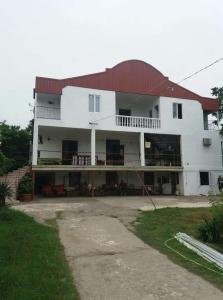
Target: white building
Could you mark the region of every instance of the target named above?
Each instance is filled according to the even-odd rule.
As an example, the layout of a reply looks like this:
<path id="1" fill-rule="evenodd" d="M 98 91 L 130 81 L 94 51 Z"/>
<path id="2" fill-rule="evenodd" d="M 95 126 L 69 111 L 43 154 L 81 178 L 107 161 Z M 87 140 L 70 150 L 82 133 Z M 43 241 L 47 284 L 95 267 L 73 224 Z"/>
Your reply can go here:
<path id="1" fill-rule="evenodd" d="M 222 160 L 222 140 L 218 130 L 209 128 L 208 115 L 218 110 L 217 100 L 202 97 L 172 82 L 152 66 L 137 59 L 123 62 L 104 72 L 61 80 L 37 77 L 34 91 L 35 103 L 35 111 L 32 168 L 36 176 L 36 193 L 40 193 L 44 186 L 49 185 L 54 186 L 63 185 L 71 195 L 79 195 L 85 186 L 94 187 L 92 194 L 105 194 L 116 193 L 121 181 L 121 190 L 131 194 L 144 192 L 143 183 L 154 194 L 174 194 L 178 192 L 184 195 L 208 194 L 209 191 L 218 192 L 217 179 L 219 175 L 223 175 Z"/>

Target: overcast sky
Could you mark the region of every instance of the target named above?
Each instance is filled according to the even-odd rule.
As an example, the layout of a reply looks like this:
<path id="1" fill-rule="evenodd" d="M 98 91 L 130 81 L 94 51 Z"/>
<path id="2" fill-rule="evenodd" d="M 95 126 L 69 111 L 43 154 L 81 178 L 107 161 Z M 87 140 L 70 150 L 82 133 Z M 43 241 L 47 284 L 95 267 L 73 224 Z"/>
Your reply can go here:
<path id="1" fill-rule="evenodd" d="M 151 64 L 172 80 L 178 81 L 217 59 L 223 57 L 223 2 L 219 0 L 116 0 L 11 0 L 5 1 L 0 0 L 1 7 L 0 12 L 0 121 L 5 120 L 11 124 L 17 124 L 24 127 L 32 117 L 28 103 L 33 103 L 32 92 L 36 76 L 59 78 L 75 76 L 102 71 L 107 67 L 111 67 L 124 60 L 133 59 L 139 59 Z M 182 85 L 203 96 L 210 96 L 210 89 L 215 86 L 223 86 L 223 60 L 218 64 L 185 82 Z"/>

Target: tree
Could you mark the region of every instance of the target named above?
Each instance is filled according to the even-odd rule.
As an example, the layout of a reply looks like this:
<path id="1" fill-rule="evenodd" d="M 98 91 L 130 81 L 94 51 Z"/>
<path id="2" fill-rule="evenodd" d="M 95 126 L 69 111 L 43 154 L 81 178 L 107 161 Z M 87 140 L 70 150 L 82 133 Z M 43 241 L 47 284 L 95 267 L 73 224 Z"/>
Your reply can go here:
<path id="1" fill-rule="evenodd" d="M 5 156 L 5 155 L 1 153 L 3 152 L 0 152 L 0 176 L 4 176 L 2 175 L 6 174 L 14 169 L 15 163 L 14 159 L 10 159 Z"/>
<path id="2" fill-rule="evenodd" d="M 218 124 L 218 120 L 221 121 L 223 118 L 223 87 L 217 88 L 219 87 L 215 87 L 211 89 L 212 96 L 215 96 L 217 99 L 219 105 L 219 109 L 217 113 L 213 113 L 213 117 L 214 116 L 218 119 L 214 121 L 212 122 L 217 125 Z M 221 131 L 223 131 L 223 126 L 221 123 Z"/>
<path id="3" fill-rule="evenodd" d="M 1 122 L 0 125 L 1 147 L 0 149 L 2 154 L 7 158 L 9 159 L 13 159 L 15 161 L 14 164 L 14 169 L 21 167 L 29 163 L 30 141 L 31 141 L 32 133 L 30 129 L 31 127 L 29 126 L 25 129 L 21 129 L 20 126 L 9 125 L 5 122 Z"/>

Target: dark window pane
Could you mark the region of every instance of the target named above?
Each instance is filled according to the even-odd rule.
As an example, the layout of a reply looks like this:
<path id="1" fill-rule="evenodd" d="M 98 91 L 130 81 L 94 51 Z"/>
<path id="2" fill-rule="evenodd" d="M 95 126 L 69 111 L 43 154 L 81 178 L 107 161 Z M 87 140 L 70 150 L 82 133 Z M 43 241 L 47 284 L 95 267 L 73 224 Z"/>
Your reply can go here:
<path id="1" fill-rule="evenodd" d="M 200 185 L 209 185 L 209 173 L 207 172 L 200 172 Z"/>
<path id="2" fill-rule="evenodd" d="M 182 104 L 178 104 L 178 119 L 182 119 Z"/>

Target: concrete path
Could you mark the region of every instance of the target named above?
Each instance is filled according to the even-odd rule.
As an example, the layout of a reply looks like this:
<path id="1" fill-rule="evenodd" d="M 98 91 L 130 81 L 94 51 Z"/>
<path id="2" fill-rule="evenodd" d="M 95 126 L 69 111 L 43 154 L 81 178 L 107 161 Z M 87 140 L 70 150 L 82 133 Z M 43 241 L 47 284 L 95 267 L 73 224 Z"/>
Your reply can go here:
<path id="1" fill-rule="evenodd" d="M 150 206 L 147 198 L 137 197 L 110 197 L 112 198 L 78 199 L 63 202 L 56 200 L 49 200 L 42 203 L 32 203 L 18 206 L 15 208 L 25 211 L 41 221 L 57 216 L 57 221 L 60 237 L 65 249 L 66 255 L 82 300 L 128 300 L 143 300 L 174 299 L 178 300 L 201 299 L 223 299 L 223 293 L 209 283 L 172 262 L 168 258 L 152 248 L 146 245 L 125 227 L 137 216 L 139 207 Z M 198 206 L 202 203 L 207 206 L 206 198 L 198 199 L 189 199 L 181 198 L 182 203 L 193 206 Z M 156 198 L 156 204 L 161 206 L 165 201 L 167 206 L 179 205 L 180 198 L 173 199 Z"/>

